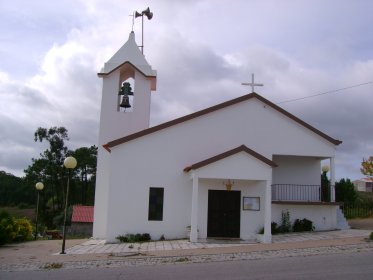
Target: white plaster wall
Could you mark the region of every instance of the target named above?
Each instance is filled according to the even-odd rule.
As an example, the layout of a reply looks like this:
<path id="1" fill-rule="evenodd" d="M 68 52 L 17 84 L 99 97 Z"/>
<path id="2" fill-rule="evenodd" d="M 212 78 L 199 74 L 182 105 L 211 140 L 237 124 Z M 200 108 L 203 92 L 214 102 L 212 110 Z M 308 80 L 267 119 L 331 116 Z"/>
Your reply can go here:
<path id="1" fill-rule="evenodd" d="M 150 87 L 150 81 L 140 73 L 134 69 L 134 79 L 135 83 L 134 92 L 134 104 L 132 112 L 121 112 L 117 111 L 118 93 L 121 81 L 120 76 L 120 68 L 118 70 L 103 78 L 103 95 L 102 99 L 100 123 L 99 144 L 103 144 L 147 128 L 149 127 L 150 109 L 151 94 Z"/>
<path id="2" fill-rule="evenodd" d="M 101 146 L 108 142 L 116 139 L 147 128 L 149 127 L 151 91 L 150 90 L 150 81 L 145 78 L 141 73 L 135 70 L 134 75 L 135 82 L 134 93 L 134 104 L 132 112 L 117 112 L 118 91 L 121 82 L 120 75 L 120 69 L 103 78 L 103 84 L 99 134 L 98 149 L 97 175 L 96 180 L 95 203 L 95 210 L 93 232 L 93 238 L 106 239 L 108 227 L 107 225 L 109 210 L 108 204 L 110 180 L 109 173 L 109 162 L 110 154 Z"/>
<path id="3" fill-rule="evenodd" d="M 107 229 L 108 203 L 108 199 L 109 191 L 108 193 L 109 181 L 109 154 L 102 146 L 98 146 L 98 154 L 97 169 L 96 182 L 95 195 L 94 214 L 93 233 L 93 237 L 99 239 L 105 239 L 107 234 Z"/>
<path id="4" fill-rule="evenodd" d="M 240 152 L 216 162 L 210 164 L 206 166 L 200 167 L 196 173 L 201 178 L 218 178 L 225 179 L 223 178 L 250 180 L 270 180 L 272 171 L 272 167 L 267 164 L 244 152 Z"/>
<path id="5" fill-rule="evenodd" d="M 332 230 L 336 229 L 337 224 L 337 218 L 336 213 L 338 206 L 330 205 L 292 205 L 272 204 L 272 221 L 281 224 L 281 212 L 288 210 L 290 214 L 291 223 L 293 223 L 295 219 L 302 219 L 306 218 L 312 221 L 315 227 L 315 231 Z"/>
<path id="6" fill-rule="evenodd" d="M 125 233 L 148 232 L 155 238 L 164 233 L 167 239 L 185 236 L 185 229 L 190 223 L 192 182 L 187 174 L 182 171 L 187 166 L 239 146 L 243 144 L 268 158 L 272 158 L 273 154 L 299 155 L 321 157 L 327 157 L 334 156 L 334 145 L 284 116 L 256 99 L 252 99 L 218 111 L 145 136 L 112 148 L 110 163 L 111 180 L 108 201 L 109 207 L 107 240 L 114 240 L 116 235 Z M 149 187 L 165 187 L 164 212 L 164 220 L 160 222 L 147 222 Z"/>
<path id="7" fill-rule="evenodd" d="M 313 157 L 289 156 L 284 156 L 274 155 L 272 160 L 279 166 L 273 169 L 273 184 L 292 184 L 315 185 L 320 185 L 321 181 L 320 177 L 321 175 L 321 166 L 320 168 L 321 160 Z"/>

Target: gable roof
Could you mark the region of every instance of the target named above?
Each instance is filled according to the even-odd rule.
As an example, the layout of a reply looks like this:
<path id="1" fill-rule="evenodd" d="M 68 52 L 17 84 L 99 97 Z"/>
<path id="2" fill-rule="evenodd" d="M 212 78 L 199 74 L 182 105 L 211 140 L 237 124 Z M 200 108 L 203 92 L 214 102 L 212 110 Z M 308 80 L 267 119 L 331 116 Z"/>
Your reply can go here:
<path id="1" fill-rule="evenodd" d="M 92 206 L 86 206 L 74 205 L 73 208 L 73 210 L 71 222 L 76 222 L 93 223 L 94 213 L 94 207 Z"/>
<path id="2" fill-rule="evenodd" d="M 156 71 L 152 69 L 148 62 L 146 61 L 145 57 L 137 45 L 135 39 L 135 34 L 132 30 L 127 41 L 109 60 L 109 61 L 105 63 L 104 67 L 100 73 L 98 73 L 99 76 L 103 76 L 108 75 L 126 63 L 129 63 L 142 73 L 145 77 L 156 77 Z"/>
<path id="3" fill-rule="evenodd" d="M 289 118 L 320 136 L 335 145 L 339 145 L 343 142 L 333 138 L 329 136 L 317 129 L 298 118 L 290 113 L 254 92 L 249 94 L 224 102 L 202 110 L 196 112 L 161 124 L 129 135 L 109 142 L 102 146 L 110 152 L 110 148 L 111 148 L 135 139 L 161 130 L 199 117 L 219 110 L 245 101 L 253 98 L 257 99 L 281 113 Z"/>
<path id="4" fill-rule="evenodd" d="M 191 170 L 195 170 L 205 166 L 223 159 L 238 153 L 240 152 L 244 152 L 254 157 L 263 162 L 271 167 L 277 167 L 277 164 L 260 154 L 250 149 L 244 145 L 241 145 L 241 146 L 217 155 L 202 161 L 193 164 L 185 168 L 184 167 L 184 172 L 188 172 Z"/>

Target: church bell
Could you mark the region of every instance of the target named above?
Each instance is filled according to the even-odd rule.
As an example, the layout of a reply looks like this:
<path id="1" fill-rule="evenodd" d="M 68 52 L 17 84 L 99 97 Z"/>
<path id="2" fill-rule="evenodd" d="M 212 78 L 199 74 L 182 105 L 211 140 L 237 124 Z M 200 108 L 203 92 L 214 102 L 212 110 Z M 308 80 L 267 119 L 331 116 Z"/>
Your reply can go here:
<path id="1" fill-rule="evenodd" d="M 131 87 L 130 83 L 126 82 L 124 82 L 121 87 L 120 91 L 117 93 L 120 95 L 133 95 L 132 87 Z"/>
<path id="2" fill-rule="evenodd" d="M 131 106 L 130 104 L 128 95 L 123 95 L 122 100 L 120 104 L 120 107 L 123 108 L 130 108 Z"/>

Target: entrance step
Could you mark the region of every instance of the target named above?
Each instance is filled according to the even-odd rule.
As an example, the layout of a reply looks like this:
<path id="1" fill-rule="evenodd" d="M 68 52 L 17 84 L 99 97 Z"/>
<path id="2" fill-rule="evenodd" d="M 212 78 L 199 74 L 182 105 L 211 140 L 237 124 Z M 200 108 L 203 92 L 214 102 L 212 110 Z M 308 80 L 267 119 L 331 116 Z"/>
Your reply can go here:
<path id="1" fill-rule="evenodd" d="M 350 229 L 350 227 L 341 209 L 339 207 L 337 210 L 337 229 L 345 230 L 346 229 Z"/>

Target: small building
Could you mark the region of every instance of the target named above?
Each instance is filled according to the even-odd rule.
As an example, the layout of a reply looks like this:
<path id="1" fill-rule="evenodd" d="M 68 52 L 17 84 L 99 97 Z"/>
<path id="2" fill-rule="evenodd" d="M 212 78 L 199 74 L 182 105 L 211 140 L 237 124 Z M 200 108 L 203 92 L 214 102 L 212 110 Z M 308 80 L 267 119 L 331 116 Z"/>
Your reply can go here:
<path id="1" fill-rule="evenodd" d="M 151 100 L 151 92 L 156 90 L 157 72 L 149 65 L 135 40 L 135 35 L 132 31 L 128 40 L 104 66 L 98 75 L 103 79 L 95 202 L 94 238 L 115 242 L 118 235 L 141 233 L 149 233 L 154 240 L 163 236 L 169 239 L 185 238 L 189 229 L 191 242 L 207 238 L 239 238 L 245 240 L 257 239 L 265 243 L 271 243 L 271 222 L 280 222 L 283 212 L 288 212 L 291 220 L 307 218 L 312 221 L 316 230 L 333 230 L 338 228 L 337 217 L 340 205 L 334 201 L 335 168 L 334 161 L 336 149 L 342 142 L 318 130 L 255 92 L 232 99 L 153 127 L 149 127 Z M 322 200 L 320 176 L 322 160 L 329 160 L 331 188 L 329 201 Z M 257 233 L 264 227 L 264 234 Z"/>
<path id="2" fill-rule="evenodd" d="M 354 186 L 356 191 L 365 192 L 367 192 L 372 193 L 373 187 L 373 181 L 371 179 L 367 178 L 363 178 L 358 180 L 353 181 Z"/>
<path id="3" fill-rule="evenodd" d="M 89 206 L 73 205 L 73 210 L 71 222 L 70 234 L 75 235 L 87 235 L 92 236 L 93 227 L 94 213 L 94 208 L 93 206 Z"/>

